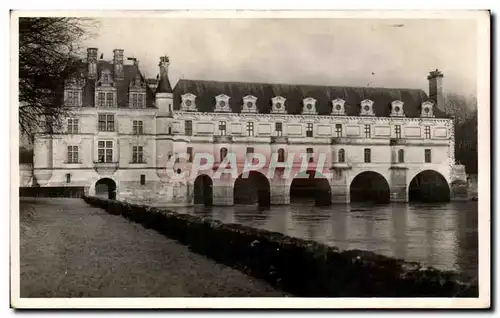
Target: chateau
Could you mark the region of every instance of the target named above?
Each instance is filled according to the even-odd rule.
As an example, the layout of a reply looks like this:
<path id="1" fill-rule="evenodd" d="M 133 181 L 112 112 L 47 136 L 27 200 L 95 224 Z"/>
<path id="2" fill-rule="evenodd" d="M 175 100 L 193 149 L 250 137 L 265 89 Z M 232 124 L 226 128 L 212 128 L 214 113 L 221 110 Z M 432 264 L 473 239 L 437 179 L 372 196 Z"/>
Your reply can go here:
<path id="1" fill-rule="evenodd" d="M 429 94 L 421 90 L 360 87 L 342 87 L 205 81 L 182 79 L 172 88 L 168 77 L 169 57 L 161 56 L 159 64 L 159 76 L 155 79 L 146 79 L 141 72 L 137 61 L 125 63 L 123 50 L 115 48 L 112 61 L 98 60 L 98 49 L 89 48 L 80 73 L 66 80 L 64 104 L 71 109 L 71 115 L 60 129 L 52 133 L 41 132 L 35 137 L 34 154 L 34 175 L 40 187 L 82 187 L 90 195 L 104 195 L 121 200 L 166 206 L 199 204 L 230 205 L 243 203 L 284 204 L 309 193 L 320 204 L 343 203 L 360 200 L 402 202 L 430 198 L 439 193 L 439 198 L 447 200 L 458 198 L 452 185 L 455 181 L 454 142 L 454 128 L 452 119 L 445 116 L 443 94 L 443 74 L 437 70 L 428 74 Z M 264 154 L 267 158 L 276 153 L 279 162 L 288 162 L 293 168 L 292 176 L 284 179 L 279 172 L 272 178 L 267 177 L 268 165 L 258 171 L 251 172 L 248 178 L 235 178 L 228 174 L 214 177 L 216 167 L 222 163 L 227 153 L 236 153 L 236 168 L 241 170 L 246 157 L 253 153 Z M 173 180 L 165 167 L 172 154 L 189 153 L 192 159 L 177 162 L 174 172 L 190 171 L 194 154 L 202 152 L 214 154 L 215 162 L 214 169 L 202 171 L 190 181 Z M 324 168 L 330 172 L 323 178 L 311 178 L 307 172 L 315 170 L 320 153 L 326 157 Z M 308 168 L 302 171 L 301 158 L 287 158 L 287 154 L 308 153 Z"/>

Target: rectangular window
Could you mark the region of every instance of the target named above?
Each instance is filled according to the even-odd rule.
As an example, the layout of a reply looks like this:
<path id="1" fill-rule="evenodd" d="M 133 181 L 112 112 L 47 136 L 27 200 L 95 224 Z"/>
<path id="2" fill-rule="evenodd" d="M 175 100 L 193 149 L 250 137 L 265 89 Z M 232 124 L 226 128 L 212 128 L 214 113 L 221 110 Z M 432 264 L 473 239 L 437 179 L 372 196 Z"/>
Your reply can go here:
<path id="1" fill-rule="evenodd" d="M 102 107 L 105 106 L 105 102 L 106 94 L 103 92 L 99 92 L 98 95 L 98 106 Z"/>
<path id="2" fill-rule="evenodd" d="M 306 150 L 307 154 L 308 162 L 313 162 L 314 160 L 314 152 L 313 148 L 307 148 Z"/>
<path id="3" fill-rule="evenodd" d="M 113 162 L 113 141 L 98 141 L 98 161 L 101 162 Z"/>
<path id="4" fill-rule="evenodd" d="M 79 120 L 77 119 L 68 119 L 68 133 L 71 134 L 77 134 L 79 129 L 78 127 L 79 123 Z"/>
<path id="5" fill-rule="evenodd" d="M 313 123 L 307 123 L 306 130 L 306 137 L 313 137 Z"/>
<path id="6" fill-rule="evenodd" d="M 336 137 L 342 137 L 342 126 L 341 124 L 337 124 L 335 125 Z"/>
<path id="7" fill-rule="evenodd" d="M 112 92 L 98 92 L 97 106 L 98 105 L 100 107 L 113 107 L 114 105 L 114 93 Z"/>
<path id="8" fill-rule="evenodd" d="M 365 124 L 364 126 L 365 138 L 371 138 L 371 126 L 369 124 Z"/>
<path id="9" fill-rule="evenodd" d="M 187 147 L 187 153 L 189 157 L 188 160 L 188 162 L 191 162 L 189 163 L 193 162 L 193 148 L 191 147 Z"/>
<path id="10" fill-rule="evenodd" d="M 395 125 L 395 132 L 396 138 L 399 138 L 397 139 L 401 138 L 401 126 L 399 125 Z"/>
<path id="11" fill-rule="evenodd" d="M 371 149 L 364 149 L 364 162 L 366 163 L 370 163 L 371 161 Z"/>
<path id="12" fill-rule="evenodd" d="M 254 152 L 254 148 L 252 147 L 247 147 L 246 150 L 247 156 L 249 154 L 253 154 Z"/>
<path id="13" fill-rule="evenodd" d="M 141 185 L 145 185 L 145 183 L 146 179 L 144 174 L 141 174 L 140 177 L 140 183 Z"/>
<path id="14" fill-rule="evenodd" d="M 78 163 L 78 146 L 68 146 L 67 149 L 68 153 L 67 154 L 67 162 L 70 163 Z"/>
<path id="15" fill-rule="evenodd" d="M 79 102 L 80 92 L 75 90 L 69 90 L 67 91 L 66 92 L 66 99 L 65 104 L 69 106 L 79 106 Z"/>
<path id="16" fill-rule="evenodd" d="M 134 163 L 143 163 L 143 146 L 133 146 L 132 161 Z"/>
<path id="17" fill-rule="evenodd" d="M 106 93 L 106 107 L 112 107 L 113 105 L 113 93 Z"/>
<path id="18" fill-rule="evenodd" d="M 226 135 L 226 122 L 224 121 L 219 121 L 219 135 L 224 136 Z"/>
<path id="19" fill-rule="evenodd" d="M 71 183 L 71 175 L 72 174 L 68 173 L 66 175 L 66 183 Z"/>
<path id="20" fill-rule="evenodd" d="M 192 135 L 192 121 L 190 120 L 186 120 L 185 123 L 185 135 L 190 136 Z"/>
<path id="21" fill-rule="evenodd" d="M 114 131 L 114 115 L 112 114 L 99 114 L 98 117 L 98 130 L 101 131 Z"/>
<path id="22" fill-rule="evenodd" d="M 431 149 L 425 149 L 425 163 L 431 163 Z"/>
<path id="23" fill-rule="evenodd" d="M 134 120 L 133 123 L 133 134 L 138 135 L 144 134 L 143 133 L 143 121 Z"/>
<path id="24" fill-rule="evenodd" d="M 247 122 L 246 126 L 247 130 L 247 136 L 254 136 L 254 123 L 252 122 Z"/>
<path id="25" fill-rule="evenodd" d="M 278 136 L 282 136 L 282 124 L 281 122 L 277 122 L 276 124 L 275 122 L 275 128 L 277 137 Z"/>
<path id="26" fill-rule="evenodd" d="M 424 129 L 425 134 L 425 138 L 428 139 L 432 138 L 431 137 L 431 131 L 430 126 L 425 126 L 425 131 Z"/>
<path id="27" fill-rule="evenodd" d="M 168 134 L 171 135 L 172 135 L 172 127 L 168 127 Z"/>
<path id="28" fill-rule="evenodd" d="M 144 100 L 145 102 L 145 94 L 143 93 L 131 93 L 130 99 L 131 107 L 136 108 L 143 108 L 145 105 Z"/>

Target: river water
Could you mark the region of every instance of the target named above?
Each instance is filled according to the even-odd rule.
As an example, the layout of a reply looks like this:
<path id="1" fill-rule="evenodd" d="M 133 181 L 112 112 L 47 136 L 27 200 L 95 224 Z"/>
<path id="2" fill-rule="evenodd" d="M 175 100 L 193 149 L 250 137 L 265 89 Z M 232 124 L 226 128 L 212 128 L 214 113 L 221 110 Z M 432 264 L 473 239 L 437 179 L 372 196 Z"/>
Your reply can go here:
<path id="1" fill-rule="evenodd" d="M 327 207 L 315 207 L 312 201 L 284 206 L 273 206 L 263 209 L 256 206 L 207 207 L 201 206 L 171 209 L 180 213 L 186 213 L 215 219 L 227 223 L 238 223 L 252 227 L 274 231 L 296 237 L 315 240 L 344 250 L 351 249 L 358 249 L 370 251 L 384 255 L 419 262 L 426 266 L 459 271 L 466 277 L 473 279 L 477 278 L 478 264 L 478 209 L 477 202 L 456 202 L 441 204 L 405 204 L 371 205 L 358 204 L 334 205 Z"/>

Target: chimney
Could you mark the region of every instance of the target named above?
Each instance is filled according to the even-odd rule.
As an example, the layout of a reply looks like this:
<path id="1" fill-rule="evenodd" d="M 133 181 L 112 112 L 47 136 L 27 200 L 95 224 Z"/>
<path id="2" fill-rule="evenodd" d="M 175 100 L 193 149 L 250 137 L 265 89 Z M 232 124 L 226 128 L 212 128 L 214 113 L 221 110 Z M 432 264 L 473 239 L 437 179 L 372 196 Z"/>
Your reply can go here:
<path id="1" fill-rule="evenodd" d="M 88 79 L 96 79 L 97 77 L 97 55 L 98 49 L 96 48 L 88 48 L 87 51 L 88 74 Z"/>
<path id="2" fill-rule="evenodd" d="M 168 74 L 168 68 L 170 63 L 169 61 L 169 57 L 167 56 L 162 56 L 160 57 L 159 68 L 160 72 L 159 81 L 157 88 L 156 93 L 172 93 L 172 89 L 169 81 Z"/>
<path id="3" fill-rule="evenodd" d="M 443 112 L 446 112 L 443 91 L 443 75 L 437 68 L 434 72 L 432 70 L 427 78 L 429 82 L 429 98 L 434 101 L 436 108 Z"/>
<path id="4" fill-rule="evenodd" d="M 123 54 L 124 50 L 122 49 L 115 49 L 114 48 L 113 53 L 113 54 L 114 76 L 115 80 L 120 80 L 124 78 L 123 66 L 124 62 L 124 58 Z"/>

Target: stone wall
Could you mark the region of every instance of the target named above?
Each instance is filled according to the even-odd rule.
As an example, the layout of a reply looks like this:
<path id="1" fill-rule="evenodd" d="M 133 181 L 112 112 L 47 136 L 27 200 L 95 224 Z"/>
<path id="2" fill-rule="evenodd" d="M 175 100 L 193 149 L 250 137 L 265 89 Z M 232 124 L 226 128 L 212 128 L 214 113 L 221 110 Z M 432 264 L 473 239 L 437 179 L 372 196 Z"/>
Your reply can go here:
<path id="1" fill-rule="evenodd" d="M 188 246 L 194 251 L 207 256 L 221 263 L 237 268 L 246 273 L 269 282 L 278 288 L 297 296 L 308 297 L 478 297 L 478 285 L 461 282 L 458 274 L 450 271 L 441 271 L 431 268 L 424 268 L 416 263 L 410 263 L 364 251 L 355 250 L 343 251 L 316 242 L 290 237 L 282 234 L 248 227 L 237 224 L 225 224 L 221 222 L 155 208 L 90 197 L 83 197 L 87 203 L 104 209 L 109 213 L 122 216 L 159 232 Z"/>

